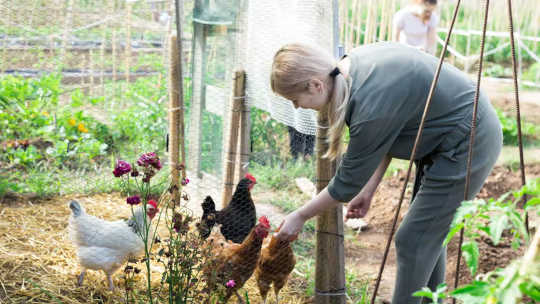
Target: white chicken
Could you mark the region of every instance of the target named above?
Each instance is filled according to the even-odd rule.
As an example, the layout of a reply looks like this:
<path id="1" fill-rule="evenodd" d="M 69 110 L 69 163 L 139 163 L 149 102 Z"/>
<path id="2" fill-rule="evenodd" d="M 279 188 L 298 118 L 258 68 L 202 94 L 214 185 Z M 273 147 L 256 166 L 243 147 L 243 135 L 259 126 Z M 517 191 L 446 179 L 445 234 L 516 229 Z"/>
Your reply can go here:
<path id="1" fill-rule="evenodd" d="M 103 270 L 107 276 L 110 290 L 114 290 L 114 286 L 112 278 L 112 274 L 116 271 L 131 257 L 135 257 L 144 252 L 144 243 L 141 237 L 141 232 L 145 232 L 144 217 L 144 211 L 142 207 L 136 208 L 130 220 L 108 221 L 87 214 L 82 206 L 76 201 L 70 201 L 69 206 L 72 211 L 69 221 L 69 232 L 71 240 L 77 247 L 77 253 L 82 270 L 78 278 L 79 287 L 82 283 L 87 269 L 98 270 Z M 146 206 L 147 214 L 147 222 L 151 220 L 159 210 L 155 201 L 150 200 Z M 149 233 L 149 242 L 151 239 L 151 234 Z"/>

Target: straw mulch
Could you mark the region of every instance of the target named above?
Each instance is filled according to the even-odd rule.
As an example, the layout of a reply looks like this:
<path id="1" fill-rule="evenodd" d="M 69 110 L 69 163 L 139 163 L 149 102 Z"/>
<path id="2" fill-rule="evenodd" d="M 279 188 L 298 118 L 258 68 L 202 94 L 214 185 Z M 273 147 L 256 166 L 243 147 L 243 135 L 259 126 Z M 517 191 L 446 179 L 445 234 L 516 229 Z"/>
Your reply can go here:
<path id="1" fill-rule="evenodd" d="M 117 194 L 102 194 L 89 197 L 71 196 L 61 197 L 50 200 L 33 200 L 23 199 L 0 202 L 0 303 L 124 303 L 124 284 L 121 270 L 114 275 L 115 291 L 109 292 L 104 272 L 88 271 L 82 287 L 77 286 L 76 278 L 80 271 L 74 247 L 69 240 L 67 230 L 68 220 L 70 213 L 67 203 L 72 199 L 76 199 L 83 204 L 88 213 L 110 220 L 115 220 L 129 217 L 132 213 L 125 203 L 125 199 Z M 292 286 L 305 286 L 305 281 L 298 277 L 292 277 L 289 284 L 280 293 L 280 302 L 293 304 L 306 303 L 303 290 L 295 290 Z M 243 288 L 248 292 L 251 303 L 260 303 L 261 299 L 253 277 Z M 163 267 L 155 262 L 152 266 L 152 285 L 155 290 L 159 289 Z M 146 285 L 144 265 L 140 264 L 141 270 L 135 288 L 144 294 Z M 167 237 L 167 232 L 160 227 L 159 232 L 162 239 Z M 268 303 L 274 303 L 274 296 L 270 294 Z M 234 296 L 228 303 L 236 303 Z"/>

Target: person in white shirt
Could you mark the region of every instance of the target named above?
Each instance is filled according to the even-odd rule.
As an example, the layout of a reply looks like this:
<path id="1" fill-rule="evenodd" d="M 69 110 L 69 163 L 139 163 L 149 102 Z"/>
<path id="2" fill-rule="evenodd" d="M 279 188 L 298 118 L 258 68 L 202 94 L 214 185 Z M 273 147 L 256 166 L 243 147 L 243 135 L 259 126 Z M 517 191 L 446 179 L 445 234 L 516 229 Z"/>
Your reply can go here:
<path id="1" fill-rule="evenodd" d="M 398 11 L 394 16 L 393 24 L 394 28 L 394 41 L 403 43 L 419 49 L 434 55 L 436 50 L 436 29 L 439 22 L 439 17 L 435 12 L 437 4 L 437 0 L 412 0 L 410 5 L 407 6 Z"/>

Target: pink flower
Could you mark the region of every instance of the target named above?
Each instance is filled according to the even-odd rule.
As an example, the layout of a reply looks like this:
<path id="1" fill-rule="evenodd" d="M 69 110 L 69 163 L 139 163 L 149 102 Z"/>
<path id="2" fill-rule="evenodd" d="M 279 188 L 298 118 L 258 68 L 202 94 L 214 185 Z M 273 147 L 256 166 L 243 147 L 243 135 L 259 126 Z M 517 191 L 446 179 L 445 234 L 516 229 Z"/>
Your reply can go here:
<path id="1" fill-rule="evenodd" d="M 227 288 L 231 288 L 235 287 L 236 284 L 234 280 L 230 280 L 225 284 Z"/>
<path id="2" fill-rule="evenodd" d="M 162 165 L 159 159 L 159 158 L 155 152 L 144 153 L 138 160 L 137 163 L 139 166 L 146 167 L 151 166 L 158 170 L 162 169 Z"/>
<path id="3" fill-rule="evenodd" d="M 140 197 L 137 195 L 133 195 L 135 196 L 131 196 L 126 199 L 127 203 L 127 204 L 132 205 L 136 205 L 140 203 L 141 201 Z"/>
<path id="4" fill-rule="evenodd" d="M 181 182 L 182 185 L 185 186 L 191 181 L 187 178 L 183 178 Z"/>
<path id="5" fill-rule="evenodd" d="M 120 161 L 117 161 L 116 165 L 113 171 L 113 173 L 115 177 L 119 177 L 130 172 L 131 170 L 131 165 L 128 163 L 122 160 L 118 160 Z"/>

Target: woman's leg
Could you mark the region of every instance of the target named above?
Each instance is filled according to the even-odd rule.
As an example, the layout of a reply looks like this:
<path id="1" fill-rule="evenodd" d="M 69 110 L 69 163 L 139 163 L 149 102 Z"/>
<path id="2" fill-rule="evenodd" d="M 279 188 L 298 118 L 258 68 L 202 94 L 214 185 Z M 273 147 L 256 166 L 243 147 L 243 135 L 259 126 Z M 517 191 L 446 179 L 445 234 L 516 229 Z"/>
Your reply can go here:
<path id="1" fill-rule="evenodd" d="M 456 210 L 460 205 L 464 197 L 464 192 L 468 147 L 468 138 L 454 149 L 436 154 L 432 158 L 433 164 L 426 169 L 424 179 L 417 195 L 395 236 L 398 269 L 392 304 L 409 303 L 421 303 L 421 299 L 411 295 L 427 285 L 436 286 L 444 281 L 444 271 L 445 263 L 439 259 L 444 257 L 442 244 L 448 232 Z M 473 152 L 469 197 L 474 197 L 479 191 L 495 163 L 500 151 L 502 143 L 502 135 L 499 123 L 494 111 L 487 111 L 478 125 Z"/>

